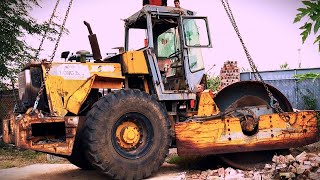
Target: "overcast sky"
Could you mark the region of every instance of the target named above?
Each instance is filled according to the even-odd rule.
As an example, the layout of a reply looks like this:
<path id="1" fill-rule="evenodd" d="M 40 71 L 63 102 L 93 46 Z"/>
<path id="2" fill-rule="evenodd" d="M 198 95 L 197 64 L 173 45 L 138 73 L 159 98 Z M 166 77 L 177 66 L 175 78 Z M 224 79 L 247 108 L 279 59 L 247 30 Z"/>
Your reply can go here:
<path id="1" fill-rule="evenodd" d="M 302 45 L 299 28 L 303 23 L 293 24 L 294 17 L 297 12 L 297 8 L 302 7 L 302 3 L 298 0 L 228 0 L 241 33 L 254 61 L 260 70 L 274 70 L 279 69 L 281 64 L 288 63 L 290 68 L 298 68 L 299 58 L 299 48 L 300 50 L 302 68 L 313 67 L 320 67 L 320 55 L 317 50 L 317 46 L 312 44 L 315 38 L 313 35 Z M 89 33 L 83 23 L 84 19 L 91 24 L 93 31 L 97 35 L 102 55 L 111 52 L 117 52 L 111 48 L 124 45 L 124 24 L 122 20 L 137 12 L 142 6 L 142 0 L 89 0 L 74 0 L 66 26 L 70 32 L 69 35 L 62 36 L 55 60 L 60 60 L 60 52 L 67 51 L 75 52 L 79 50 L 91 50 L 87 35 Z M 191 10 L 196 11 L 198 16 L 207 16 L 210 24 L 210 31 L 213 44 L 213 48 L 205 50 L 203 54 L 206 67 L 209 70 L 215 63 L 216 65 L 210 72 L 217 75 L 224 61 L 231 60 L 238 61 L 239 68 L 250 69 L 249 64 L 243 51 L 241 45 L 221 4 L 220 0 L 180 0 L 182 7 Z M 54 0 L 43 0 L 40 2 L 41 8 L 35 8 L 31 14 L 40 22 L 49 19 L 55 4 Z M 57 14 L 62 22 L 68 4 L 68 0 L 61 0 Z M 41 54 L 41 58 L 47 58 L 51 55 L 54 43 L 48 42 L 43 45 L 45 50 Z M 28 38 L 28 42 L 35 47 L 39 47 L 39 40 Z M 173 1 L 168 0 L 168 5 L 173 7 Z"/>

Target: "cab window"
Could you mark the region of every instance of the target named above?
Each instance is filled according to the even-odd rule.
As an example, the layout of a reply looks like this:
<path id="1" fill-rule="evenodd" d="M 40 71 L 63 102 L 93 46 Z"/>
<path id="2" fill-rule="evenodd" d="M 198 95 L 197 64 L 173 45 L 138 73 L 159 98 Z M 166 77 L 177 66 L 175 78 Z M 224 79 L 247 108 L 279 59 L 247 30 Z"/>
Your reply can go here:
<path id="1" fill-rule="evenodd" d="M 157 48 L 158 56 L 158 57 L 167 58 L 172 54 L 173 54 L 177 51 L 179 51 L 180 44 L 178 36 L 178 32 L 176 28 L 171 28 L 169 29 L 158 36 L 157 40 L 158 50 Z"/>

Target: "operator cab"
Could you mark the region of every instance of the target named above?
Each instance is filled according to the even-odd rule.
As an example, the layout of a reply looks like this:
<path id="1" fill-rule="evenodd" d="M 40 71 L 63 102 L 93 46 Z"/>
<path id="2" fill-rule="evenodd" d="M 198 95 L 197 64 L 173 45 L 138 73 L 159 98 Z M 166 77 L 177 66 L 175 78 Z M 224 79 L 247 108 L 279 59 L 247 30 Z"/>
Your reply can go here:
<path id="1" fill-rule="evenodd" d="M 144 51 L 149 65 L 159 99 L 169 93 L 174 100 L 173 94 L 181 93 L 184 94 L 183 99 L 194 99 L 195 85 L 199 84 L 204 74 L 204 65 L 202 55 L 201 48 L 211 48 L 211 43 L 209 33 L 208 25 L 206 17 L 196 17 L 194 12 L 184 9 L 162 6 L 154 6 L 146 5 L 139 11 L 125 20 L 126 35 L 125 36 L 125 51 Z M 182 98 L 180 95 L 177 100 Z"/>

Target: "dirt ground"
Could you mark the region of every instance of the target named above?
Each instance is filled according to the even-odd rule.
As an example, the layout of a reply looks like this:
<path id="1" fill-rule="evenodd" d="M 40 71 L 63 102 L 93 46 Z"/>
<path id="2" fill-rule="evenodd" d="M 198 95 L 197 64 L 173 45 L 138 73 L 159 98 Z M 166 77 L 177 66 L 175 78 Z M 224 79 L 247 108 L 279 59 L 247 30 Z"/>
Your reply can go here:
<path id="1" fill-rule="evenodd" d="M 106 177 L 98 172 L 93 170 L 83 170 L 71 164 L 66 160 L 59 158 L 55 158 L 51 160 L 46 159 L 46 155 L 41 153 L 37 153 L 35 154 L 30 151 L 19 151 L 12 148 L 5 147 L 7 148 L 2 147 L 2 151 L 0 153 L 0 179 L 9 180 L 28 180 L 41 179 L 46 180 L 50 179 L 57 180 L 55 179 L 64 180 L 85 180 L 90 179 L 99 180 L 106 179 Z M 177 165 L 171 164 L 165 162 L 161 167 L 159 171 L 153 174 L 153 176 L 148 178 L 149 179 L 159 180 L 160 179 L 180 179 L 186 175 L 185 170 Z M 176 149 L 171 149 L 170 154 L 171 156 L 176 154 Z"/>
<path id="2" fill-rule="evenodd" d="M 63 163 L 65 164 L 38 164 L 40 163 L 21 167 L 16 167 L 4 169 L 0 169 L 0 179 L 11 180 L 28 180 L 41 179 L 45 180 L 49 179 L 56 180 L 56 179 L 63 180 L 82 180 L 93 179 L 97 180 L 101 179 L 107 179 L 104 175 L 100 174 L 96 171 L 92 171 L 82 170 L 75 166 L 71 164 Z M 175 164 L 170 164 L 166 162 L 162 165 L 159 171 L 153 174 L 153 176 L 148 178 L 153 180 L 168 179 L 178 180 L 183 179 L 193 179 L 192 176 L 200 173 L 207 169 L 198 169 L 197 164 L 203 164 L 205 163 L 214 164 L 214 168 L 213 166 L 205 167 L 208 169 L 213 169 L 221 167 L 221 164 L 217 163 L 216 160 L 208 159 L 196 160 L 191 162 L 187 161 L 182 162 L 182 164 L 177 163 Z M 314 144 L 300 148 L 294 149 L 297 153 L 304 151 L 311 152 L 320 152 L 320 142 Z M 175 155 L 175 151 L 173 148 L 170 152 L 171 158 Z M 223 167 L 227 168 L 228 166 Z"/>
<path id="3" fill-rule="evenodd" d="M 50 180 L 48 179 L 57 180 L 55 179 L 64 180 L 86 180 L 90 179 L 99 180 L 105 180 L 106 178 L 104 175 L 100 174 L 96 171 L 92 171 L 82 170 L 75 166 L 71 164 L 34 164 L 26 167 L 18 168 L 0 169 L 0 178 L 6 180 L 30 180 L 41 179 Z M 148 179 L 156 180 L 165 179 L 180 179 L 184 172 L 180 170 L 177 166 L 166 163 L 164 163 L 158 172 Z"/>

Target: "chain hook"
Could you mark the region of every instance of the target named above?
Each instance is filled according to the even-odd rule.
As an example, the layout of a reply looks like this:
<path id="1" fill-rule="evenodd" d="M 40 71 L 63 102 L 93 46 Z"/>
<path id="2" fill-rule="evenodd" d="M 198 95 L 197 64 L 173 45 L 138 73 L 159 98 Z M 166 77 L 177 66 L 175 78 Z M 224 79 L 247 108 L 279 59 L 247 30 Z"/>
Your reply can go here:
<path id="1" fill-rule="evenodd" d="M 240 31 L 238 27 L 234 17 L 230 6 L 228 2 L 228 0 L 221 0 L 221 2 L 233 27 L 241 43 L 243 49 L 247 57 L 247 59 L 249 63 L 254 76 L 256 80 L 256 81 L 260 81 L 263 85 L 270 99 L 270 104 L 277 112 L 278 113 L 282 113 L 284 112 L 280 106 L 278 101 L 273 95 L 266 83 L 265 83 L 254 62 L 248 50 L 240 33 Z"/>
<path id="2" fill-rule="evenodd" d="M 39 101 L 45 87 L 45 81 L 47 80 L 49 73 L 50 70 L 52 65 L 53 59 L 57 50 L 61 37 L 63 33 L 68 16 L 70 10 L 72 5 L 73 0 L 70 0 L 67 11 L 66 12 L 62 25 L 60 26 L 60 30 L 57 41 L 56 42 L 54 49 L 50 58 L 49 64 L 45 68 L 46 70 L 44 78 L 41 85 L 40 89 L 36 98 L 36 100 L 33 107 L 32 112 L 34 112 L 36 110 L 39 103 Z M 41 64 L 43 64 L 46 62 L 42 61 Z"/>

